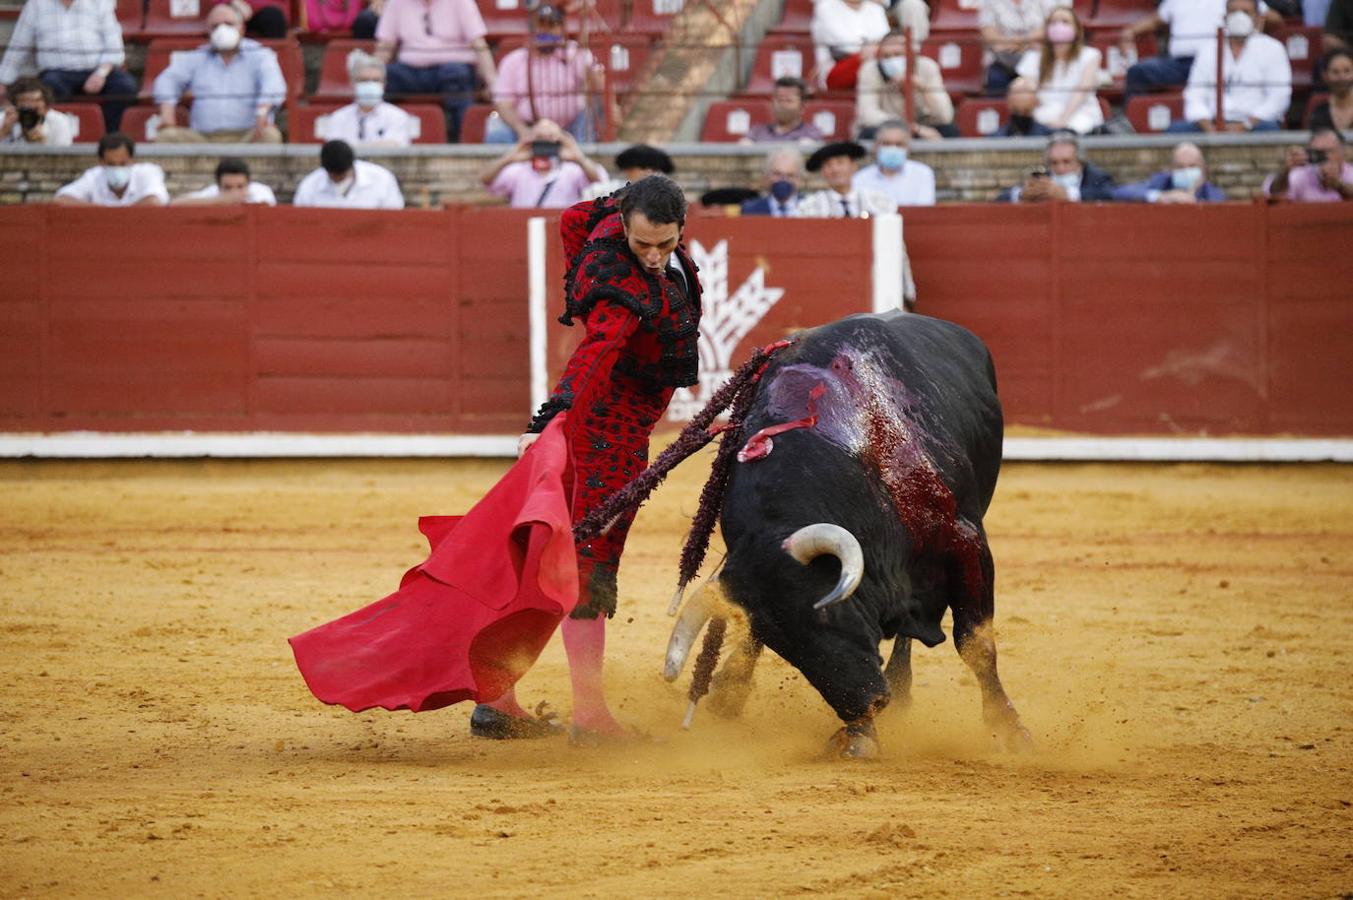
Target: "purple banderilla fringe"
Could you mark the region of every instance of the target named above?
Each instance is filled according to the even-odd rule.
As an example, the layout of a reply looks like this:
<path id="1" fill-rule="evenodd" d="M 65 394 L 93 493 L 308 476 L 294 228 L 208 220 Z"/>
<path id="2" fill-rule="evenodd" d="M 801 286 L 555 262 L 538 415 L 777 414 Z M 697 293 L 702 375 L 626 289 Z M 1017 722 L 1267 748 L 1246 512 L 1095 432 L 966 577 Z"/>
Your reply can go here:
<path id="1" fill-rule="evenodd" d="M 722 504 L 723 490 L 727 483 L 729 462 L 719 465 L 724 456 L 735 456 L 741 429 L 741 421 L 755 393 L 755 382 L 773 353 L 788 343 L 778 342 L 763 348 L 759 348 L 711 398 L 669 447 L 641 474 L 583 517 L 573 529 L 575 542 L 583 542 L 601 533 L 609 523 L 624 511 L 638 507 L 645 501 L 673 468 L 708 444 L 718 434 L 709 428 L 720 413 L 732 406 L 734 416 L 724 431 L 719 454 L 715 462 L 715 471 L 724 470 L 719 485 L 713 487 L 714 473 L 702 492 L 700 506 L 682 557 L 682 584 L 687 583 L 702 562 L 714 521 Z M 708 528 L 703 530 L 703 545 L 693 554 L 691 543 L 707 520 Z M 694 559 L 694 566 L 687 575 L 688 556 Z"/>

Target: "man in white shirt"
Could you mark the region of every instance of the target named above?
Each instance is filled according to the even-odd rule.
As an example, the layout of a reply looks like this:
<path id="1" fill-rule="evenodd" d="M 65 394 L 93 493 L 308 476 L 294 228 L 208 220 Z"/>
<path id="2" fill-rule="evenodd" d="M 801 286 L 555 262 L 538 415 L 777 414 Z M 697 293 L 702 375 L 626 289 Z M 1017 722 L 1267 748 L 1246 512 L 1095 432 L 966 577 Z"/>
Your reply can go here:
<path id="1" fill-rule="evenodd" d="M 53 96 L 50 88 L 34 77 L 19 78 L 11 87 L 10 95 L 13 105 L 5 107 L 0 125 L 0 144 L 39 144 L 47 146 L 70 146 L 73 142 L 77 126 L 75 117 L 52 109 Z"/>
<path id="2" fill-rule="evenodd" d="M 299 184 L 293 197 L 293 205 L 299 207 L 315 207 L 377 209 L 404 209 L 404 200 L 396 178 L 390 171 L 376 164 L 356 159 L 351 146 L 344 141 L 330 140 L 322 146 L 320 155 L 321 167 L 308 174 Z"/>
<path id="3" fill-rule="evenodd" d="M 857 189 L 852 183 L 859 166 L 859 161 L 868 155 L 865 147 L 853 141 L 841 141 L 825 145 L 809 156 L 806 167 L 809 172 L 821 172 L 829 187 L 809 194 L 800 200 L 798 211 L 799 217 L 840 218 L 857 218 L 896 212 L 897 204 L 891 197 L 878 191 Z"/>
<path id="4" fill-rule="evenodd" d="M 1225 0 L 1162 0 L 1154 13 L 1124 28 L 1119 38 L 1124 54 L 1136 55 L 1136 37 L 1146 34 L 1153 34 L 1168 25 L 1170 34 L 1169 55 L 1144 60 L 1130 67 L 1126 75 L 1124 103 L 1138 93 L 1185 85 L 1188 80 L 1199 49 L 1206 45 L 1216 46 L 1215 33 L 1223 24 L 1227 9 Z M 1281 17 L 1259 1 L 1258 10 L 1274 28 L 1282 25 Z"/>
<path id="5" fill-rule="evenodd" d="M 354 145 L 365 145 L 407 147 L 413 142 L 418 119 L 397 106 L 383 100 L 386 83 L 386 66 L 380 59 L 359 49 L 355 49 L 347 56 L 347 67 L 354 90 L 354 103 L 345 106 L 322 118 L 323 128 L 317 128 L 317 137 L 327 140 L 342 140 Z"/>
<path id="6" fill-rule="evenodd" d="M 1255 0 L 1228 0 L 1222 71 L 1224 83 L 1222 116 L 1225 122 L 1224 130 L 1234 132 L 1278 130 L 1290 104 L 1292 75 L 1290 62 L 1282 42 L 1258 32 L 1261 19 Z M 1173 123 L 1168 130 L 1172 132 L 1209 132 L 1216 129 L 1216 92 L 1217 50 L 1214 40 L 1199 47 L 1184 95 L 1184 119 Z"/>
<path id="7" fill-rule="evenodd" d="M 898 206 L 935 206 L 935 176 L 932 168 L 908 158 L 910 139 L 906 125 L 899 120 L 889 120 L 880 125 L 876 132 L 874 146 L 875 163 L 857 172 L 852 181 L 855 188 L 883 193 L 891 197 Z"/>
<path id="8" fill-rule="evenodd" d="M 133 163 L 135 144 L 126 134 L 115 132 L 102 137 L 98 145 L 99 165 L 89 169 L 75 181 L 59 188 L 53 202 L 58 205 L 99 206 L 163 205 L 169 202 L 163 172 L 158 165 L 147 163 Z"/>
<path id="9" fill-rule="evenodd" d="M 213 184 L 175 199 L 172 205 L 225 205 L 254 204 L 276 206 L 276 199 L 271 187 L 252 180 L 250 170 L 245 160 L 234 158 L 221 159 L 215 171 L 215 180 Z"/>

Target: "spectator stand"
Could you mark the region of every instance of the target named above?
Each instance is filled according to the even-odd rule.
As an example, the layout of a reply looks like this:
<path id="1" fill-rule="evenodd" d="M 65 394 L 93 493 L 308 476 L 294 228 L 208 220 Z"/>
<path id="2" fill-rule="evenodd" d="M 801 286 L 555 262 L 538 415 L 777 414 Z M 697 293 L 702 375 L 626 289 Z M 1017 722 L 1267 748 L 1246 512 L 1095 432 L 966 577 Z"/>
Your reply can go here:
<path id="1" fill-rule="evenodd" d="M 97 143 L 105 132 L 105 125 L 102 112 L 97 105 L 89 103 L 66 104 L 54 110 L 71 116 L 75 118 L 73 139 L 73 143 Z"/>

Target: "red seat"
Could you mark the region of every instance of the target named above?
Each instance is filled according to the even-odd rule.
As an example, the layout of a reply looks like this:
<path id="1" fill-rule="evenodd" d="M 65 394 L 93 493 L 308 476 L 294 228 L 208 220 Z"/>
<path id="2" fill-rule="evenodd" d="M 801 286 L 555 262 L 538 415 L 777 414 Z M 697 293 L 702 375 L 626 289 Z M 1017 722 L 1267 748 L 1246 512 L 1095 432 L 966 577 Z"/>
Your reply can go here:
<path id="1" fill-rule="evenodd" d="M 807 101 L 804 105 L 804 119 L 817 127 L 827 141 L 850 140 L 854 134 L 855 100 L 843 99 L 820 99 Z"/>
<path id="2" fill-rule="evenodd" d="M 955 124 L 963 138 L 990 137 L 1008 121 L 1008 110 L 1006 102 L 1003 98 L 966 98 L 959 104 L 955 114 Z"/>
<path id="3" fill-rule="evenodd" d="M 347 70 L 347 55 L 354 49 L 362 49 L 369 53 L 374 52 L 376 42 L 371 40 L 333 39 L 325 45 L 321 61 L 317 86 L 311 96 L 317 100 L 349 100 L 352 96 L 353 89 Z"/>
<path id="4" fill-rule="evenodd" d="M 1093 29 L 1121 29 L 1125 26 L 1154 14 L 1156 5 L 1155 0 L 1097 0 L 1094 13 L 1088 24 Z"/>
<path id="5" fill-rule="evenodd" d="M 612 89 L 618 98 L 623 98 L 642 76 L 653 52 L 653 41 L 648 35 L 627 35 L 605 34 L 592 37 L 590 43 L 594 57 L 604 66 Z"/>
<path id="6" fill-rule="evenodd" d="M 1302 120 L 1302 128 L 1309 128 L 1312 115 L 1316 107 L 1329 100 L 1330 94 L 1323 92 L 1312 93 L 1307 102 Z"/>
<path id="7" fill-rule="evenodd" d="M 1091 39 L 1091 46 L 1100 51 L 1102 71 L 1110 77 L 1106 83 L 1101 77 L 1100 91 L 1107 96 L 1117 99 L 1124 93 L 1126 72 L 1133 65 L 1139 61 L 1151 58 L 1156 52 L 1156 41 L 1154 36 L 1150 35 L 1139 36 L 1135 43 L 1135 54 L 1124 54 L 1117 37 L 1117 31 L 1112 34 L 1103 33 Z"/>
<path id="8" fill-rule="evenodd" d="M 810 31 L 814 4 L 812 0 L 786 0 L 780 21 L 772 27 L 771 32 L 775 34 L 793 34 L 808 35 Z"/>
<path id="9" fill-rule="evenodd" d="M 773 121 L 769 103 L 759 98 L 748 98 L 740 100 L 717 101 L 711 104 L 707 112 L 701 135 L 701 142 L 735 142 L 745 137 L 752 127 L 759 124 L 767 124 Z"/>
<path id="10" fill-rule="evenodd" d="M 76 119 L 73 139 L 74 143 L 96 143 L 105 133 L 105 124 L 101 109 L 97 104 L 86 103 L 65 105 L 53 108 Z"/>
<path id="11" fill-rule="evenodd" d="M 462 122 L 460 140 L 462 144 L 476 143 L 481 145 L 484 141 L 487 121 L 494 112 L 493 106 L 486 104 L 473 104 L 466 110 Z"/>
<path id="12" fill-rule="evenodd" d="M 477 0 L 477 5 L 486 27 L 489 40 L 507 36 L 518 36 L 527 34 L 530 29 L 527 4 L 518 0 Z"/>
<path id="13" fill-rule="evenodd" d="M 770 35 L 761 41 L 744 93 L 769 95 L 773 91 L 774 83 L 779 77 L 789 76 L 799 78 L 810 83 L 814 64 L 814 51 L 811 39 L 806 36 L 784 35 Z"/>
<path id="14" fill-rule="evenodd" d="M 210 0 L 146 0 L 144 21 L 138 33 L 149 38 L 197 35 L 205 39 L 205 18 L 214 3 Z M 281 10 L 289 27 L 291 22 L 291 10 L 289 0 L 271 0 L 266 4 Z M 140 0 L 129 0 L 139 4 Z M 125 0 L 118 0 L 120 5 Z"/>
<path id="15" fill-rule="evenodd" d="M 121 131 L 136 141 L 142 143 L 152 141 L 158 129 L 160 117 L 157 108 L 152 106 L 133 106 L 125 109 L 121 122 Z M 187 122 L 188 110 L 181 106 L 178 111 L 178 119 L 182 124 Z"/>
<path id="16" fill-rule="evenodd" d="M 952 94 L 977 94 L 981 92 L 984 80 L 983 49 L 979 39 L 954 37 L 930 38 L 922 44 L 922 54 L 938 61 L 945 88 Z"/>
<path id="17" fill-rule="evenodd" d="M 1135 130 L 1139 133 L 1145 134 L 1162 132 L 1175 120 L 1183 117 L 1183 93 L 1178 91 L 1134 96 L 1125 106 L 1125 114 Z"/>
<path id="18" fill-rule="evenodd" d="M 289 143 L 321 143 L 328 137 L 321 133 L 321 120 L 346 104 L 331 102 L 299 105 L 294 108 L 289 119 Z M 415 144 L 445 143 L 446 125 L 443 108 L 436 104 L 416 103 L 400 106 L 403 110 L 418 119 L 418 131 L 414 138 Z"/>
<path id="19" fill-rule="evenodd" d="M 116 15 L 123 32 L 124 39 L 141 35 L 144 26 L 145 10 L 143 0 L 116 0 Z"/>
<path id="20" fill-rule="evenodd" d="M 936 0 L 932 3 L 931 36 L 944 36 L 956 32 L 967 32 L 975 34 L 978 32 L 978 13 L 980 6 L 980 0 Z"/>
<path id="21" fill-rule="evenodd" d="M 1291 65 L 1293 89 L 1299 91 L 1308 90 L 1313 84 L 1314 67 L 1321 50 L 1323 29 L 1319 27 L 1308 27 L 1297 24 L 1285 24 L 1275 37 L 1284 44 Z"/>

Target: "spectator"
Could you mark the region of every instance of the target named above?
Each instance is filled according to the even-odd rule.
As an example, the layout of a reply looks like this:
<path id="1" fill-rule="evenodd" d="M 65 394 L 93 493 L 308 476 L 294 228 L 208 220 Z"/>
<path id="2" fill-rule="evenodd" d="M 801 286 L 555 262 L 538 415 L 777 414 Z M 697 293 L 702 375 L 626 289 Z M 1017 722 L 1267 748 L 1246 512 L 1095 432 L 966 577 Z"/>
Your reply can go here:
<path id="1" fill-rule="evenodd" d="M 1353 49 L 1353 0 L 1331 0 L 1324 23 L 1323 34 L 1323 48 L 1326 53 L 1336 49 Z"/>
<path id="2" fill-rule="evenodd" d="M 815 80 L 819 87 L 829 87 L 829 77 L 836 66 L 844 62 L 846 68 L 853 68 L 859 63 L 872 58 L 874 46 L 890 31 L 889 19 L 881 4 L 867 0 L 815 0 L 810 31 L 815 50 Z M 834 88 L 847 87 L 835 80 L 830 86 Z"/>
<path id="3" fill-rule="evenodd" d="M 1038 104 L 1033 117 L 1053 131 L 1068 129 L 1085 135 L 1105 122 L 1096 92 L 1101 66 L 1101 52 L 1086 44 L 1083 26 L 1074 11 L 1067 6 L 1053 11 L 1045 24 L 1041 46 L 1026 53 L 1017 70 L 1021 76 L 1036 85 Z"/>
<path id="4" fill-rule="evenodd" d="M 53 101 L 51 88 L 36 78 L 23 77 L 10 86 L 8 96 L 14 102 L 3 109 L 3 121 L 0 125 L 0 144 L 42 144 L 48 146 L 67 146 L 72 144 L 78 123 L 74 116 L 50 109 Z"/>
<path id="5" fill-rule="evenodd" d="M 862 191 L 870 191 L 889 195 L 898 207 L 935 205 L 935 174 L 929 166 L 908 158 L 910 138 L 906 124 L 899 119 L 882 123 L 877 129 L 874 141 L 875 163 L 857 172 L 852 179 L 854 187 Z"/>
<path id="6" fill-rule="evenodd" d="M 1007 95 L 1007 106 L 1009 117 L 1005 125 L 991 135 L 993 137 L 1031 137 L 1052 135 L 1053 130 L 1035 119 L 1034 114 L 1037 104 L 1037 97 L 1033 85 L 1025 79 L 1017 77 L 1009 83 Z"/>
<path id="7" fill-rule="evenodd" d="M 766 215 L 774 217 L 796 217 L 798 213 L 799 194 L 803 178 L 803 159 L 801 153 L 791 145 L 772 149 L 766 158 L 764 166 L 764 179 L 767 195 L 744 202 L 741 206 L 741 214 L 746 215 Z"/>
<path id="8" fill-rule="evenodd" d="M 675 166 L 670 156 L 660 149 L 644 144 L 637 144 L 624 149 L 615 159 L 615 163 L 622 175 L 622 179 L 609 179 L 591 184 L 583 191 L 581 199 L 586 200 L 594 199 L 611 194 L 628 184 L 653 174 L 662 174 L 670 176 L 675 172 Z"/>
<path id="9" fill-rule="evenodd" d="M 514 49 L 502 59 L 493 95 L 498 116 L 490 118 L 485 137 L 485 143 L 512 143 L 527 132 L 530 126 L 544 118 L 563 125 L 579 141 L 588 142 L 596 140 L 599 109 L 595 102 L 590 110 L 587 104 L 588 95 L 599 99 L 604 92 L 604 72 L 590 53 L 565 37 L 564 14 L 560 7 L 544 2 L 532 11 L 532 45 Z"/>
<path id="10" fill-rule="evenodd" d="M 352 147 L 342 140 L 329 140 L 322 147 L 320 153 L 321 167 L 308 174 L 298 185 L 293 200 L 293 206 L 366 209 L 404 209 L 404 201 L 397 179 L 389 170 L 370 162 L 355 159 Z"/>
<path id="11" fill-rule="evenodd" d="M 1207 180 L 1207 167 L 1202 151 L 1197 145 L 1189 142 L 1177 144 L 1172 153 L 1172 165 L 1169 170 L 1156 173 L 1146 180 L 1118 187 L 1113 194 L 1113 199 L 1117 201 L 1169 204 L 1194 204 L 1204 202 L 1221 202 L 1226 200 L 1226 195 L 1221 189 Z"/>
<path id="12" fill-rule="evenodd" d="M 979 10 L 978 23 L 982 40 L 989 61 L 985 79 L 987 93 L 997 95 L 1004 93 L 1016 75 L 1018 66 L 1027 51 L 1037 49 L 1043 37 L 1043 28 L 1049 16 L 1055 8 L 1068 5 L 1068 0 L 982 0 Z"/>
<path id="13" fill-rule="evenodd" d="M 1227 0 L 1225 55 L 1223 59 L 1223 111 L 1226 132 L 1278 130 L 1291 100 L 1291 67 L 1283 43 L 1257 32 L 1259 15 L 1255 0 Z M 1184 97 L 1184 119 L 1172 123 L 1168 130 L 1172 132 L 1215 131 L 1216 105 L 1216 41 L 1209 41 L 1199 46 Z"/>
<path id="14" fill-rule="evenodd" d="M 287 35 L 288 24 L 286 15 L 276 0 L 216 0 L 217 3 L 224 3 L 233 7 L 244 22 L 244 34 L 252 38 L 268 40 L 284 39 Z"/>
<path id="15" fill-rule="evenodd" d="M 776 79 L 771 98 L 772 123 L 755 125 L 739 143 L 777 143 L 793 141 L 820 142 L 824 140 L 824 136 L 818 128 L 803 118 L 803 110 L 807 92 L 807 85 L 802 79 L 787 76 Z"/>
<path id="16" fill-rule="evenodd" d="M 1124 28 L 1119 37 L 1124 55 L 1136 54 L 1136 39 L 1139 35 L 1154 34 L 1168 25 L 1170 34 L 1169 56 L 1160 56 L 1142 61 L 1131 66 L 1126 74 L 1124 103 L 1138 93 L 1182 86 L 1188 82 L 1195 58 L 1201 48 L 1215 46 L 1217 29 L 1223 26 L 1227 11 L 1226 0 L 1161 0 L 1156 12 Z M 1281 26 L 1281 18 L 1259 1 L 1259 10 L 1274 27 Z"/>
<path id="17" fill-rule="evenodd" d="M 862 138 L 872 137 L 876 129 L 885 121 L 908 121 L 905 98 L 905 79 L 907 66 L 906 39 L 902 32 L 891 32 L 881 40 L 877 49 L 877 58 L 861 65 L 856 90 L 856 126 Z M 959 135 L 953 123 L 954 107 L 942 80 L 940 68 L 936 61 L 920 54 L 918 46 L 913 54 L 916 70 L 912 79 L 915 107 L 909 129 L 913 136 L 922 139 L 936 139 Z"/>
<path id="18" fill-rule="evenodd" d="M 606 172 L 585 155 L 571 134 L 549 119 L 542 119 L 533 125 L 527 135 L 510 150 L 487 167 L 481 175 L 481 180 L 491 193 L 508 199 L 512 208 L 567 208 L 580 201 L 584 187 L 605 178 Z"/>
<path id="19" fill-rule="evenodd" d="M 1045 202 L 1055 200 L 1075 202 L 1112 201 L 1115 187 L 1112 175 L 1082 159 L 1077 138 L 1072 132 L 1062 132 L 1051 137 L 1045 151 L 1045 166 L 1033 170 L 1021 185 L 1007 189 L 998 196 L 998 202 Z"/>
<path id="20" fill-rule="evenodd" d="M 843 141 L 828 144 L 820 148 L 809 157 L 806 167 L 809 172 L 821 171 L 829 187 L 803 197 L 798 204 L 799 217 L 834 218 L 853 218 L 896 212 L 896 202 L 889 196 L 878 191 L 858 189 L 852 182 L 859 167 L 859 161 L 867 156 L 865 148 L 857 142 Z"/>
<path id="21" fill-rule="evenodd" d="M 131 138 L 119 132 L 105 134 L 99 141 L 97 151 L 100 164 L 87 170 L 75 181 L 59 188 L 53 202 L 59 205 L 100 206 L 162 205 L 169 202 L 162 169 L 157 165 L 149 163 L 134 163 L 135 145 Z"/>
<path id="22" fill-rule="evenodd" d="M 243 20 L 238 11 L 231 5 L 217 5 L 209 11 L 205 22 L 209 42 L 194 50 L 173 55 L 170 65 L 155 79 L 153 91 L 160 110 L 160 124 L 155 142 L 162 144 L 211 142 L 216 143 L 256 142 L 261 143 L 281 143 L 282 135 L 273 122 L 273 110 L 286 99 L 286 87 L 275 52 L 250 38 L 243 37 Z M 188 128 L 176 125 L 176 107 L 186 91 L 193 95 Z"/>
<path id="23" fill-rule="evenodd" d="M 107 133 L 118 131 L 125 108 L 136 100 L 137 84 L 121 67 L 125 60 L 121 27 L 116 17 L 114 3 L 109 0 L 28 0 L 23 5 L 0 66 L 0 106 L 7 105 L 6 85 L 10 84 L 23 72 L 35 67 L 40 80 L 50 88 L 55 102 L 64 102 L 74 95 L 98 95 Z"/>
<path id="24" fill-rule="evenodd" d="M 364 40 L 374 40 L 380 16 L 384 11 L 385 0 L 366 0 L 365 8 L 357 12 L 351 23 L 352 38 Z M 343 6 L 343 11 L 335 22 L 335 30 L 343 30 L 342 20 L 348 16 L 352 6 L 360 0 L 307 0 L 307 9 L 312 4 L 331 6 L 338 4 Z"/>
<path id="25" fill-rule="evenodd" d="M 1267 176 L 1261 186 L 1261 194 L 1272 202 L 1287 199 L 1290 175 L 1292 171 L 1308 164 L 1306 148 L 1300 144 L 1286 147 L 1278 171 Z"/>
<path id="26" fill-rule="evenodd" d="M 197 205 L 228 205 L 253 204 L 276 206 L 275 196 L 270 187 L 252 179 L 249 167 L 244 160 L 236 158 L 224 158 L 218 164 L 215 171 L 214 183 L 202 189 L 179 197 L 172 201 L 172 205 L 188 206 Z"/>
<path id="27" fill-rule="evenodd" d="M 1322 27 L 1325 23 L 1330 5 L 1329 0 L 1301 0 L 1300 5 L 1303 22 L 1307 27 Z"/>
<path id="28" fill-rule="evenodd" d="M 1347 161 L 1346 144 L 1341 134 L 1332 128 L 1313 132 L 1307 148 L 1308 164 L 1294 169 L 1290 172 L 1286 199 L 1293 202 L 1310 203 L 1323 203 L 1353 200 L 1353 165 Z"/>
<path id="29" fill-rule="evenodd" d="M 1342 131 L 1353 129 L 1353 52 L 1342 48 L 1336 48 L 1325 55 L 1323 66 L 1324 81 L 1329 90 L 1330 96 L 1326 101 L 1316 106 L 1311 115 L 1310 124 L 1312 130 L 1331 128 Z"/>
<path id="30" fill-rule="evenodd" d="M 347 68 L 354 90 L 354 102 L 335 111 L 327 117 L 324 138 L 342 140 L 352 145 L 407 147 L 413 142 L 418 119 L 402 109 L 383 100 L 386 78 L 386 66 L 380 59 L 359 49 L 354 49 L 347 56 Z"/>
<path id="31" fill-rule="evenodd" d="M 463 117 L 475 94 L 475 63 L 485 87 L 492 93 L 496 80 L 494 62 L 485 39 L 486 28 L 474 0 L 386 0 L 376 31 L 377 45 L 376 55 L 387 64 L 388 88 L 395 97 L 416 94 L 440 94 L 447 114 L 447 136 L 451 143 L 459 142 Z"/>

